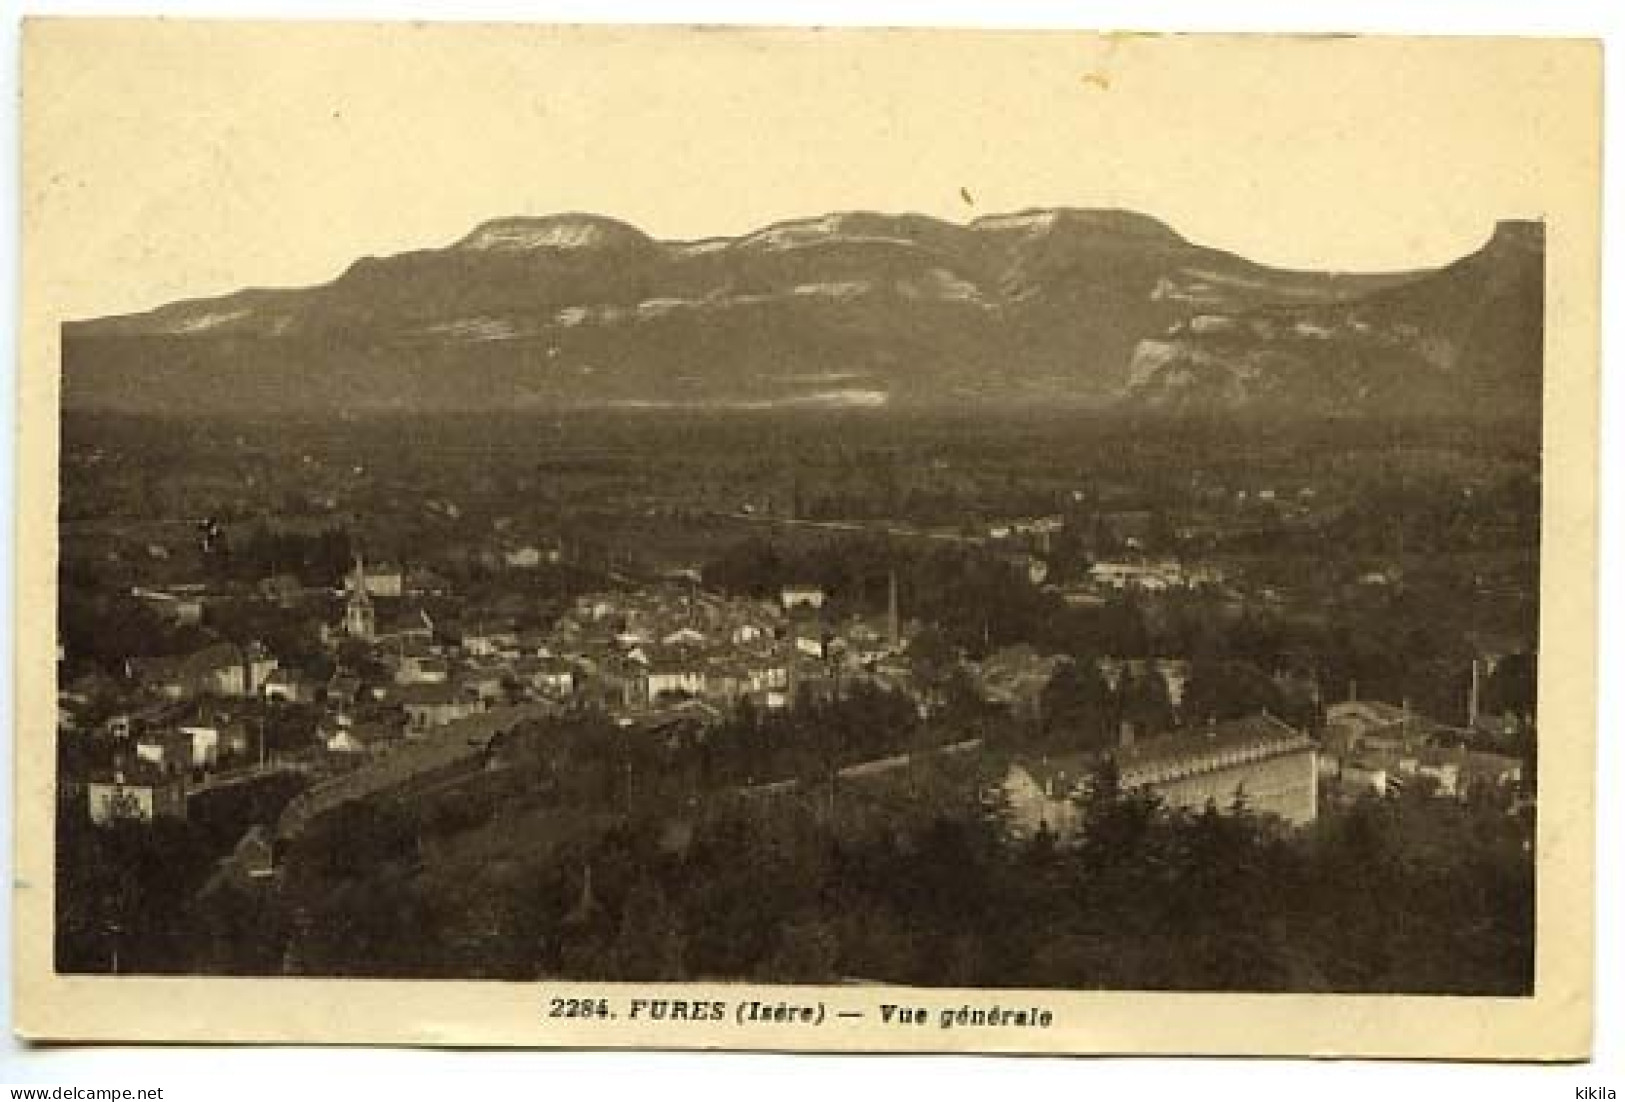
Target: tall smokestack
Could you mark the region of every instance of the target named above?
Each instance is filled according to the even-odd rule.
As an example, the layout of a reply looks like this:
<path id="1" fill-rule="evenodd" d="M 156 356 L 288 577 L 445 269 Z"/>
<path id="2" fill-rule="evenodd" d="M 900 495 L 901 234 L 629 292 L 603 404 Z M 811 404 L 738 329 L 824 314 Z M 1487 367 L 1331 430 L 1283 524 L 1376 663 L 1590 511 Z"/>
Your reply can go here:
<path id="1" fill-rule="evenodd" d="M 896 573 L 893 569 L 888 576 L 888 597 L 887 620 L 888 644 L 895 651 L 900 645 L 900 627 L 898 601 L 898 594 Z"/>
<path id="2" fill-rule="evenodd" d="M 1471 679 L 1468 700 L 1468 728 L 1475 728 L 1479 717 L 1481 685 L 1479 659 L 1475 656 L 1471 661 Z"/>

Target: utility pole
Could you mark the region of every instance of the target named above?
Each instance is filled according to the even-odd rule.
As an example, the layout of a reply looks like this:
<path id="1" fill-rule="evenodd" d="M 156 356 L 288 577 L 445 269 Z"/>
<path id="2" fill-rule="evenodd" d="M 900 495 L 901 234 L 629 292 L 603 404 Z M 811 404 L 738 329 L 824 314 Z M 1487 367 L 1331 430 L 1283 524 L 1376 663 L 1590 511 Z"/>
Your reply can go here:
<path id="1" fill-rule="evenodd" d="M 111 939 L 111 955 L 110 966 L 112 974 L 117 975 L 121 972 L 120 950 L 123 927 L 117 920 L 111 920 L 106 927 Z"/>

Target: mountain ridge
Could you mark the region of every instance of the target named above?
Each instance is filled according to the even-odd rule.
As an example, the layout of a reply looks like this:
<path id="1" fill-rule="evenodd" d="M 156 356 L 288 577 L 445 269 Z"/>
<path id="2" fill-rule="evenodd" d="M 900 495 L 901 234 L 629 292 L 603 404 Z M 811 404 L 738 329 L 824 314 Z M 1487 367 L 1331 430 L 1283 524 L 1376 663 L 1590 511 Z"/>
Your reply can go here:
<path id="1" fill-rule="evenodd" d="M 1489 297 L 1528 299 L 1529 259 L 1544 252 L 1538 223 L 1504 223 L 1483 249 L 1435 271 L 1364 274 L 1290 271 L 1190 242 L 1158 218 L 1117 209 L 1041 208 L 951 222 L 916 214 L 845 211 L 778 222 L 739 236 L 663 242 L 618 219 L 580 212 L 488 219 L 448 245 L 358 259 L 332 280 L 306 288 L 257 288 L 172 303 L 145 312 L 64 323 L 64 407 L 94 409 L 277 409 L 462 408 L 474 396 L 498 409 L 644 404 L 763 406 L 825 402 L 860 404 L 1008 401 L 1110 403 L 1179 408 L 1214 400 L 1177 382 L 1186 375 L 1215 376 L 1214 355 L 1236 353 L 1191 336 L 1191 320 L 1297 310 L 1310 320 L 1368 301 L 1367 312 L 1433 333 L 1454 323 L 1417 325 L 1412 313 L 1466 312 Z M 1147 341 L 1174 345 L 1164 358 L 1182 368 L 1171 374 L 1150 362 Z M 1255 388 L 1230 389 L 1217 407 L 1251 404 Z M 1482 324 L 1468 360 L 1485 360 Z M 1498 339 L 1529 344 L 1515 332 L 1495 330 Z"/>

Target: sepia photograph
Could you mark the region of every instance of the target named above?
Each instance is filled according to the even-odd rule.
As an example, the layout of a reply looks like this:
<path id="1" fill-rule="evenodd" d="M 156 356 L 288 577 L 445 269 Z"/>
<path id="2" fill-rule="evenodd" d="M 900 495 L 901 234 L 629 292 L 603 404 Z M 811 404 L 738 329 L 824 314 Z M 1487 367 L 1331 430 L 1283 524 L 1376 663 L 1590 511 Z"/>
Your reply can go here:
<path id="1" fill-rule="evenodd" d="M 1345 1036 L 1348 1053 L 1581 1054 L 1588 1031 L 1598 51 L 1585 42 L 790 30 L 221 24 L 45 20 L 25 30 L 25 335 L 20 608 L 34 639 L 17 746 L 23 1023 L 145 1040 L 207 1038 L 202 1015 L 164 1025 L 163 981 L 271 1006 L 311 986 L 336 1018 L 387 1002 L 375 1039 L 447 1039 L 406 1026 L 456 981 L 532 1002 L 530 1043 L 1097 1050 L 1089 1030 L 1116 1000 L 1198 995 L 1300 1021 L 1318 1041 L 1200 1039 L 1197 1051 L 1339 1045 L 1339 999 L 1382 996 L 1401 1022 L 1480 1013 L 1454 1034 Z M 343 1040 L 349 1027 L 247 1016 L 220 1039 Z"/>

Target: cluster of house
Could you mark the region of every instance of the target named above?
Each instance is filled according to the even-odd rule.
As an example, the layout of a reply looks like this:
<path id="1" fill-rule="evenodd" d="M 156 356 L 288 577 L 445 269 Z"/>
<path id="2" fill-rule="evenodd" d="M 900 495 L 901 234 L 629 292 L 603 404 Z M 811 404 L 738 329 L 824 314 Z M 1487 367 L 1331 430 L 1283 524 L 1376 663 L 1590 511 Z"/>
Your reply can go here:
<path id="1" fill-rule="evenodd" d="M 109 749 L 102 766 L 65 775 L 60 779 L 63 792 L 86 803 L 92 820 L 99 823 L 118 817 L 149 819 L 160 816 L 185 816 L 184 795 L 193 785 L 202 782 L 230 757 L 251 758 L 253 738 L 248 725 L 231 716 L 230 711 L 200 706 L 194 700 L 154 699 L 137 709 L 116 713 L 90 726 L 75 720 L 73 709 L 86 709 L 91 693 L 101 691 L 81 681 L 62 689 L 62 730 L 98 736 Z"/>
<path id="2" fill-rule="evenodd" d="M 1215 566 L 1193 563 L 1187 564 L 1171 559 L 1154 559 L 1141 558 L 1132 560 L 1099 561 L 1092 564 L 1088 572 L 1090 582 L 1098 587 L 1116 590 L 1134 589 L 1149 592 L 1158 592 L 1182 588 L 1197 588 L 1224 583 L 1224 573 Z"/>
<path id="3" fill-rule="evenodd" d="M 987 539 L 1029 548 L 1040 553 L 1047 553 L 1051 550 L 1054 538 L 1066 528 L 1066 521 L 1062 516 L 1054 515 L 1013 520 L 995 523 L 987 529 Z"/>
<path id="4" fill-rule="evenodd" d="M 522 630 L 507 622 L 478 623 L 463 630 L 455 646 L 437 641 L 433 632 L 394 635 L 372 653 L 391 673 L 393 683 L 372 687 L 378 701 L 398 704 L 406 716 L 404 738 L 355 769 L 333 775 L 306 791 L 286 808 L 275 833 L 288 839 L 332 807 L 382 791 L 393 791 L 493 762 L 505 738 L 525 723 L 551 716 L 576 702 L 593 701 L 626 725 L 658 729 L 675 714 L 706 721 L 747 700 L 767 709 L 786 708 L 810 685 L 828 685 L 841 677 L 880 677 L 904 646 L 894 607 L 883 625 L 852 616 L 839 621 L 827 615 L 823 590 L 812 586 L 786 586 L 778 602 L 729 599 L 687 585 L 582 596 L 546 631 Z M 347 603 L 343 630 L 367 637 L 371 597 L 357 584 Z M 336 737 L 356 732 L 339 717 Z"/>
<path id="5" fill-rule="evenodd" d="M 906 681 L 906 671 L 896 661 L 906 641 L 893 604 L 887 619 L 828 616 L 823 589 L 809 585 L 785 586 L 777 602 L 735 599 L 703 591 L 690 579 L 651 587 L 582 596 L 548 628 L 523 628 L 506 615 L 466 620 L 452 641 L 421 613 L 384 624 L 379 588 L 369 583 L 367 568 L 357 561 L 342 619 L 333 634 L 365 641 L 373 658 L 388 671 L 390 683 L 371 689 L 375 701 L 401 708 L 409 737 L 440 728 L 515 699 L 591 702 L 628 723 L 679 705 L 718 716 L 747 702 L 764 712 L 788 707 L 799 695 L 828 691 L 841 676 Z"/>
<path id="6" fill-rule="evenodd" d="M 1061 589 L 1062 596 L 1075 605 L 1097 604 L 1102 593 L 1130 590 L 1153 592 L 1221 585 L 1226 581 L 1223 572 L 1214 565 L 1180 561 L 1169 557 L 1151 558 L 1140 550 L 1152 515 L 1147 512 L 1100 514 L 1098 520 L 1109 531 L 1121 535 L 1123 548 L 1130 552 L 1130 557 L 1097 561 L 1090 568 L 1086 579 Z M 999 522 L 988 527 L 985 540 L 991 547 L 1002 548 L 1009 561 L 1024 572 L 1033 585 L 1044 585 L 1049 575 L 1048 555 L 1067 526 L 1066 518 L 1056 515 Z"/>
<path id="7" fill-rule="evenodd" d="M 324 684 L 281 666 L 265 646 L 218 641 L 189 654 L 127 661 L 127 682 L 108 691 L 132 709 L 96 722 L 115 747 L 115 768 L 97 771 L 98 780 L 123 790 L 146 785 L 142 815 L 161 814 L 169 803 L 157 787 L 195 782 L 229 762 L 248 769 L 265 765 L 263 722 L 255 701 L 281 701 L 319 706 L 316 736 L 324 770 L 339 770 L 483 715 L 525 703 L 597 705 L 626 725 L 650 723 L 677 711 L 709 723 L 748 703 L 760 711 L 784 710 L 797 700 L 833 695 L 859 679 L 906 691 L 911 685 L 904 630 L 893 601 L 886 617 L 832 616 L 821 587 L 785 586 L 777 601 L 733 599 L 703 591 L 691 581 L 581 597 L 548 628 L 521 628 L 509 617 L 466 614 L 460 626 L 437 625 L 414 598 L 428 582 L 390 564 L 369 567 L 359 557 L 347 579 L 342 615 L 322 632 L 341 666 Z M 63 688 L 59 721 L 67 729 L 82 730 L 95 687 Z M 99 789 L 92 810 L 120 805 Z M 360 644 L 368 661 L 358 668 L 354 645 Z M 258 754 L 249 731 L 258 722 Z"/>
<path id="8" fill-rule="evenodd" d="M 437 578 L 389 564 L 369 566 L 358 558 L 348 579 L 342 617 L 323 634 L 340 656 L 343 642 L 362 645 L 373 673 L 365 679 L 345 665 L 320 686 L 284 668 L 263 645 L 217 642 L 188 655 L 128 661 L 126 672 L 145 704 L 99 722 L 117 749 L 116 768 L 94 775 L 88 795 L 92 816 L 173 814 L 176 788 L 198 782 L 226 763 L 265 765 L 264 730 L 251 699 L 321 704 L 316 734 L 324 772 L 343 772 L 364 761 L 516 714 L 513 708 L 599 707 L 625 726 L 657 726 L 676 717 L 708 723 L 746 705 L 764 713 L 831 696 L 860 681 L 920 698 L 907 648 L 914 629 L 899 618 L 894 580 L 885 616 L 837 615 L 818 585 L 786 585 L 773 600 L 745 600 L 706 592 L 692 579 L 580 597 L 547 628 L 523 628 L 508 616 L 464 612 L 461 625 L 436 625 L 413 598 L 445 592 Z M 1440 796 L 1463 796 L 1481 786 L 1511 788 L 1521 780 L 1518 759 L 1463 747 L 1453 731 L 1391 706 L 1353 700 L 1330 707 L 1322 740 L 1303 745 L 1304 735 L 1267 716 L 1213 729 L 1193 743 L 1189 732 L 1147 739 L 1148 730 L 1125 729 L 1118 755 L 1125 772 L 1180 806 L 1229 802 L 1238 786 L 1248 791 L 1249 804 L 1298 823 L 1312 819 L 1322 780 L 1344 793 L 1387 792 L 1423 782 Z M 1065 658 L 1018 645 L 995 652 L 967 668 L 982 697 L 1029 721 L 1040 719 L 1044 692 Z M 1063 826 L 1080 773 L 1061 760 L 1017 763 L 1010 788 L 1031 825 Z M 1159 678 L 1177 718 L 1191 669 L 1183 659 L 1102 659 L 1097 670 L 1114 693 L 1140 678 Z M 61 693 L 62 722 L 74 727 L 94 688 L 69 685 Z M 1096 565 L 1102 579 L 1134 576 L 1118 563 Z M 1200 577 L 1180 570 L 1180 585 Z M 1302 779 L 1306 759 L 1315 778 Z"/>
<path id="9" fill-rule="evenodd" d="M 1472 747 L 1479 733 L 1438 723 L 1412 711 L 1408 706 L 1354 699 L 1328 706 L 1322 739 L 1325 749 L 1321 769 L 1345 797 L 1395 794 L 1411 786 L 1422 786 L 1439 798 L 1460 799 L 1490 793 L 1503 796 L 1516 807 L 1524 771 L 1519 757 Z"/>
<path id="10" fill-rule="evenodd" d="M 1080 799 L 1105 755 L 1115 760 L 1122 789 L 1154 792 L 1168 808 L 1193 811 L 1241 806 L 1297 826 L 1315 821 L 1323 790 L 1341 800 L 1398 795 L 1412 786 L 1438 799 L 1488 798 L 1514 812 L 1534 799 L 1526 790 L 1520 758 L 1473 746 L 1499 728 L 1496 722 L 1465 730 L 1434 722 L 1401 705 L 1353 699 L 1328 706 L 1323 729 L 1315 737 L 1265 712 L 1233 721 L 1192 726 L 1147 738 L 1125 722 L 1117 747 L 1106 754 L 1083 752 L 1018 759 L 1009 768 L 1002 787 L 1017 833 L 1029 837 L 1043 829 L 1062 838 L 1077 830 Z M 1156 668 L 1168 684 L 1176 709 L 1188 668 L 1172 660 L 1140 660 L 1142 668 Z M 1132 664 L 1106 659 L 1101 672 L 1109 681 L 1130 671 Z M 1037 686 L 1046 665 L 1052 672 L 1057 661 L 1040 659 L 1029 669 L 1027 685 Z M 1002 676 L 1011 659 L 1008 655 L 995 676 Z"/>
<path id="11" fill-rule="evenodd" d="M 166 674 L 156 683 L 170 691 L 163 695 L 124 696 L 127 707 L 90 723 L 93 697 L 113 694 L 100 678 L 82 678 L 59 691 L 59 726 L 82 746 L 100 745 L 99 764 L 60 779 L 62 789 L 76 799 L 85 799 L 92 821 L 103 822 L 116 817 L 151 818 L 165 816 L 185 817 L 185 795 L 264 764 L 264 724 L 251 718 L 245 706 L 254 665 L 234 647 L 229 662 L 224 651 L 181 665 L 200 675 L 176 680 Z"/>
<path id="12" fill-rule="evenodd" d="M 547 630 L 524 630 L 501 618 L 466 625 L 453 645 L 428 630 L 378 635 L 373 600 L 362 585 L 352 585 L 341 630 L 373 644 L 372 653 L 393 679 L 370 690 L 381 703 L 398 705 L 406 717 L 404 739 L 358 768 L 329 777 L 297 798 L 283 813 L 276 835 L 289 838 L 325 811 L 349 801 L 489 763 L 512 731 L 581 701 L 602 706 L 623 725 L 658 729 L 675 715 L 707 722 L 748 700 L 763 710 L 789 707 L 801 692 L 847 677 L 879 677 L 904 646 L 894 607 L 886 623 L 828 616 L 824 592 L 816 586 L 786 586 L 778 602 L 732 599 L 701 591 L 696 584 L 582 595 Z M 336 716 L 338 736 L 357 731 Z"/>
<path id="13" fill-rule="evenodd" d="M 782 710 L 803 694 L 820 692 L 841 676 L 883 677 L 905 644 L 900 625 L 856 616 L 837 619 L 826 614 L 823 591 L 813 586 L 786 586 L 778 603 L 727 598 L 687 585 L 677 585 L 583 596 L 545 632 L 522 634 L 505 625 L 462 640 L 463 655 L 487 652 L 492 665 L 547 697 L 587 697 L 625 721 L 685 702 L 697 702 L 719 714 L 747 702 L 763 711 Z M 435 706 L 446 704 L 446 694 L 418 693 Z M 424 714 L 421 721 L 432 726 L 438 717 Z M 407 702 L 409 714 L 421 703 Z"/>

